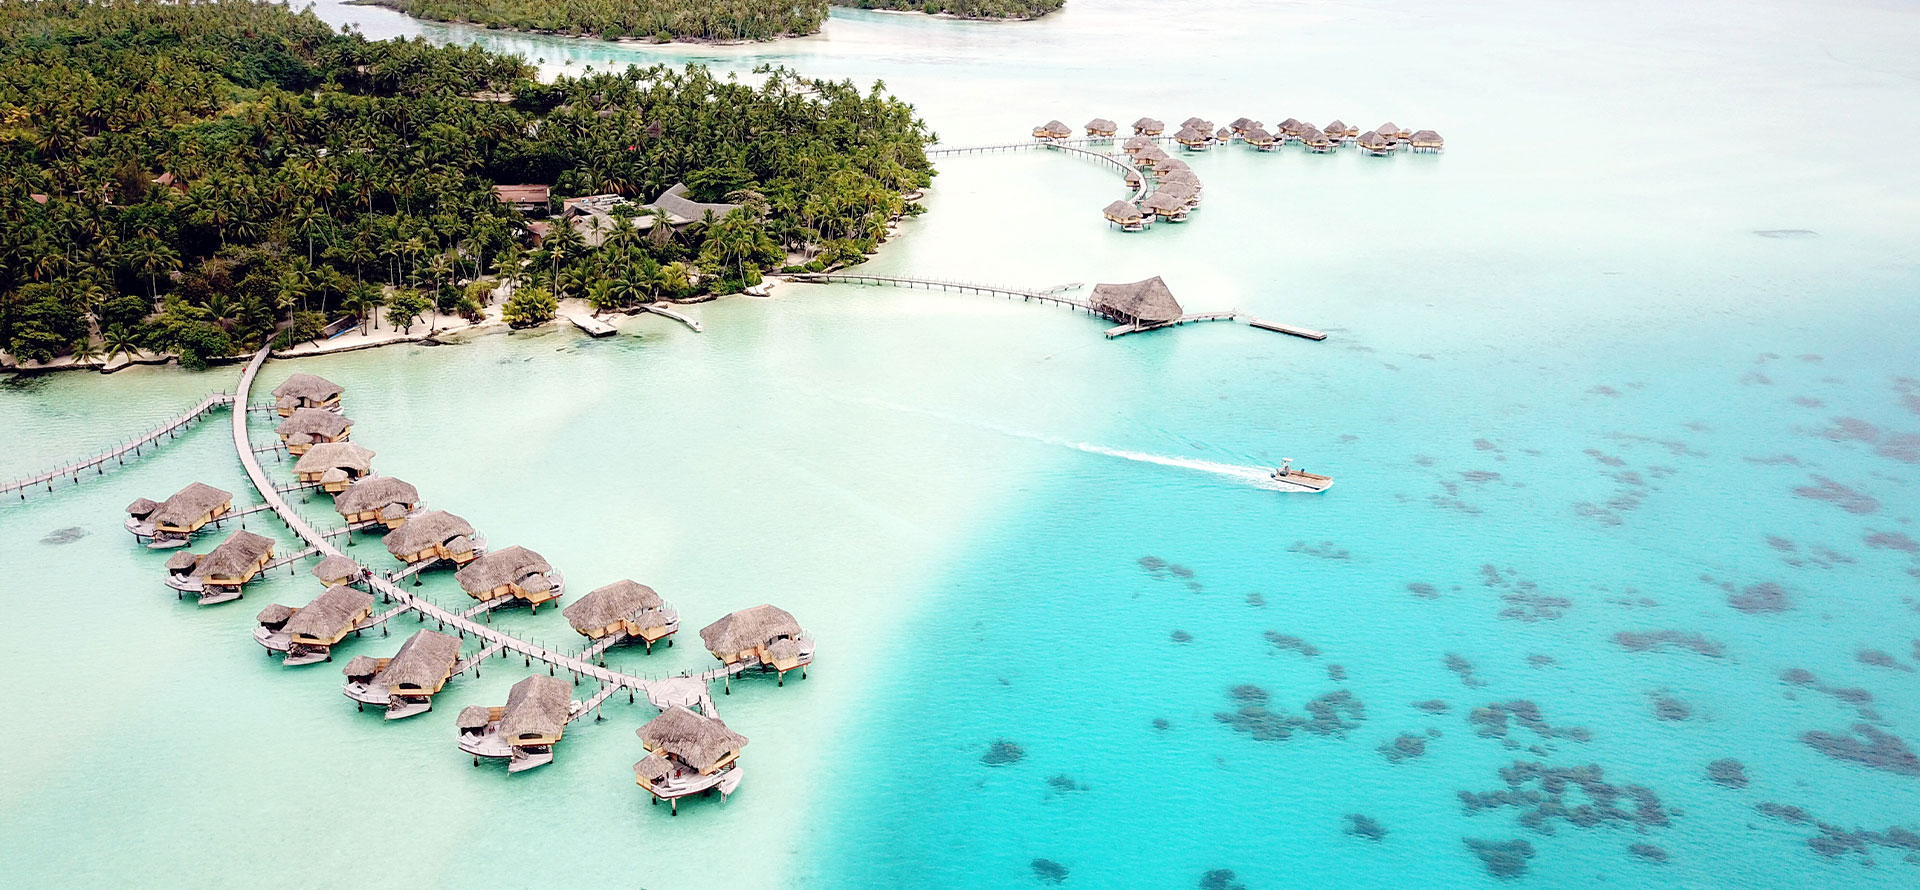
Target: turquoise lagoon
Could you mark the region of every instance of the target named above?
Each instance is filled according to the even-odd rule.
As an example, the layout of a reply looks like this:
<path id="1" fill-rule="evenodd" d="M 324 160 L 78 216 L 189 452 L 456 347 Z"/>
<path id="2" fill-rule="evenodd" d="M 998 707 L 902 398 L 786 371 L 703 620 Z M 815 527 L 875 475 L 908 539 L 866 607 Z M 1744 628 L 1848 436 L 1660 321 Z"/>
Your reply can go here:
<path id="1" fill-rule="evenodd" d="M 824 36 L 764 46 L 659 50 L 414 23 L 382 9 L 322 5 L 322 15 L 379 35 L 480 41 L 561 67 L 698 58 L 741 70 L 766 60 L 900 90 L 951 143 L 1014 140 L 1046 118 L 1332 118 L 1440 129 L 1449 152 L 1384 160 L 1225 151 L 1192 160 L 1210 189 L 1193 222 L 1133 237 L 1106 230 L 1096 211 L 1120 191 L 1103 167 L 1038 152 L 945 159 L 923 216 L 868 265 L 872 271 L 1039 286 L 1163 275 L 1192 310 L 1234 308 L 1330 331 L 1318 344 L 1223 324 L 1103 341 L 1100 322 L 1064 310 L 933 292 L 803 286 L 695 307 L 704 335 L 641 317 L 604 342 L 557 330 L 269 364 L 264 383 L 307 369 L 346 384 L 358 440 L 440 507 L 548 556 L 580 591 L 627 576 L 659 587 L 696 628 L 730 609 L 770 600 L 794 611 L 821 642 L 818 669 L 784 688 L 749 680 L 720 702 L 729 724 L 749 736 L 742 792 L 671 818 L 629 783 L 647 707 L 617 702 L 567 735 L 555 764 L 520 776 L 472 766 L 452 747 L 451 709 L 498 701 L 527 668 L 503 660 L 450 687 L 437 714 L 393 725 L 349 708 L 333 666 L 282 670 L 247 639 L 254 609 L 318 592 L 307 576 L 277 575 L 235 605 L 202 610 L 167 597 L 156 556 L 118 530 L 121 505 L 199 479 L 244 492 L 222 414 L 135 466 L 0 509 L 0 562 L 13 580 L 0 700 L 24 733 L 0 788 L 8 884 L 206 886 L 320 877 L 372 886 L 523 886 L 568 881 L 665 888 L 726 881 L 826 887 L 1066 887 L 1912 886 L 1920 876 L 1892 827 L 1920 828 L 1920 780 L 1896 751 L 1920 746 L 1916 456 L 1919 175 L 1897 153 L 1916 137 L 1915 11 L 1899 4 L 1158 4 L 1077 0 L 1057 17 L 1002 27 L 837 10 Z M 31 472 L 165 417 L 238 376 L 231 368 L 25 378 L 0 387 L 0 476 Z M 1276 495 L 1209 469 L 1269 465 L 1285 456 L 1340 480 L 1326 495 Z M 1582 772 L 1559 799 L 1575 818 L 1526 817 L 1548 785 L 1516 762 Z M 655 676 L 706 664 L 696 644 L 613 661 Z M 1530 844 L 1523 875 L 1500 879 L 1465 840 Z M 1876 766 L 1836 756 L 1860 724 L 1892 737 Z M 571 634 L 546 611 L 496 620 L 556 645 Z M 1712 781 L 1707 764 L 1730 757 L 1744 766 L 1743 788 Z M 445 604 L 463 597 L 443 572 L 421 589 Z M 1638 818 L 1585 818 L 1596 793 Z M 389 654 L 398 637 L 353 642 L 347 653 Z M 1386 830 L 1377 840 L 1349 832 L 1356 813 Z"/>

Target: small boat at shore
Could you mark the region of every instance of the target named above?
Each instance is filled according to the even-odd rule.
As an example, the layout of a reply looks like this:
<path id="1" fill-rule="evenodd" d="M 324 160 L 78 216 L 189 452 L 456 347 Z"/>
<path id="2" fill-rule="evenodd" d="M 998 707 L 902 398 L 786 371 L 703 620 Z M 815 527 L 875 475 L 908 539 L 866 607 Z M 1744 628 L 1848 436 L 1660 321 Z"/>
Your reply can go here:
<path id="1" fill-rule="evenodd" d="M 1270 475 L 1270 480 L 1283 491 L 1298 492 L 1321 492 L 1331 487 L 1334 481 L 1331 477 L 1292 468 L 1292 458 L 1285 458 L 1281 466 L 1274 469 Z"/>

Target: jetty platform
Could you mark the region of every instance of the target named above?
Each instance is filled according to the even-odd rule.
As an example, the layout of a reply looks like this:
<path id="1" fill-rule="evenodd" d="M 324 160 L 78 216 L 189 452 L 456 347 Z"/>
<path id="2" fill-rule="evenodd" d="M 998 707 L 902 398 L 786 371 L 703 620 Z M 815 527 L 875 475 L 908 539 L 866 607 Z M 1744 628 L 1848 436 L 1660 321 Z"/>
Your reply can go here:
<path id="1" fill-rule="evenodd" d="M 23 501 L 29 489 L 44 487 L 51 493 L 55 481 L 66 479 L 78 484 L 82 474 L 91 469 L 97 475 L 104 475 L 106 463 L 124 464 L 129 457 L 138 457 L 164 440 L 170 440 L 215 409 L 235 404 L 235 397 L 232 393 L 217 392 L 211 394 L 186 412 L 171 419 L 147 433 L 94 455 L 36 475 L 10 481 L 0 486 L 0 495 L 17 494 Z"/>
<path id="2" fill-rule="evenodd" d="M 572 325 L 592 337 L 597 338 L 609 336 L 617 333 L 617 329 L 612 325 L 598 318 L 589 315 L 567 314 L 566 318 Z"/>

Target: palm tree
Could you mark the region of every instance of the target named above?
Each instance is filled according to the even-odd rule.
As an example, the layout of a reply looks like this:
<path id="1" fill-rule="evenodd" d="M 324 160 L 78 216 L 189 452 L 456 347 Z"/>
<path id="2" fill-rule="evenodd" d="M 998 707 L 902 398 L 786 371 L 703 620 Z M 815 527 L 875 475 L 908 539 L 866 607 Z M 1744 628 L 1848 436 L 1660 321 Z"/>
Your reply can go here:
<path id="1" fill-rule="evenodd" d="M 178 254 L 171 248 L 156 238 L 148 236 L 137 239 L 128 251 L 128 257 L 138 271 L 150 278 L 150 298 L 157 300 L 157 276 L 162 272 L 168 272 L 180 269 L 181 263 Z"/>
<path id="2" fill-rule="evenodd" d="M 103 356 L 109 364 L 115 356 L 122 356 L 130 360 L 140 349 L 133 336 L 123 326 L 115 325 L 104 332 L 102 336 Z"/>
<path id="3" fill-rule="evenodd" d="M 90 363 L 100 360 L 103 355 L 101 348 L 97 346 L 90 335 L 84 334 L 69 347 L 73 362 L 77 365 Z"/>

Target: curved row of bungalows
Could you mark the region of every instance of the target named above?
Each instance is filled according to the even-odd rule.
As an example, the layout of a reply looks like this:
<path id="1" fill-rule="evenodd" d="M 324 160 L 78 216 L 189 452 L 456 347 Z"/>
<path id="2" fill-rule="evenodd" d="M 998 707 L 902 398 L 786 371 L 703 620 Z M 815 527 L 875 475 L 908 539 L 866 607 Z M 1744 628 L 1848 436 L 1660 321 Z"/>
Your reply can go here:
<path id="1" fill-rule="evenodd" d="M 1165 126 L 1162 121 L 1148 117 L 1142 117 L 1132 124 L 1133 133 L 1137 136 L 1156 137 L 1163 134 Z"/>
<path id="2" fill-rule="evenodd" d="M 343 673 L 348 677 L 342 691 L 362 709 L 368 704 L 384 706 L 386 720 L 400 719 L 431 711 L 432 697 L 440 691 L 452 676 L 459 661 L 461 641 L 455 637 L 429 630 L 421 630 L 404 642 L 396 654 L 388 660 L 357 655 L 344 666 Z"/>
<path id="3" fill-rule="evenodd" d="M 1117 133 L 1119 127 L 1115 122 L 1102 118 L 1096 118 L 1086 123 L 1084 128 L 1088 137 L 1097 140 L 1113 139 Z"/>
<path id="4" fill-rule="evenodd" d="M 385 545 L 390 554 L 410 567 L 422 562 L 450 561 L 461 567 L 473 562 L 484 552 L 478 534 L 466 520 L 445 511 L 428 511 L 411 518 L 386 536 Z"/>
<path id="5" fill-rule="evenodd" d="M 1072 137 L 1072 129 L 1057 119 L 1047 123 L 1033 127 L 1032 136 L 1037 139 L 1046 140 L 1058 140 Z"/>
<path id="6" fill-rule="evenodd" d="M 328 410 L 338 410 L 343 389 L 330 381 L 312 374 L 295 373 L 272 391 L 275 401 L 275 410 L 283 417 L 291 417 L 299 408 L 310 408 Z"/>
<path id="7" fill-rule="evenodd" d="M 323 584 L 328 587 L 356 585 L 364 581 L 366 572 L 365 568 L 352 559 L 343 555 L 335 554 L 324 558 L 310 570 L 311 574 Z"/>
<path id="8" fill-rule="evenodd" d="M 331 660 L 331 649 L 350 633 L 357 634 L 372 613 L 373 597 L 368 593 L 346 586 L 330 587 L 304 607 L 290 607 L 275 603 L 258 613 L 254 637 L 269 653 L 284 653 L 283 666 L 298 666 Z"/>
<path id="9" fill-rule="evenodd" d="M 564 609 L 562 613 L 574 630 L 591 640 L 598 641 L 614 635 L 643 643 L 649 654 L 654 643 L 664 639 L 672 646 L 671 636 L 679 629 L 679 616 L 654 589 L 631 580 L 622 580 L 595 589 Z"/>
<path id="10" fill-rule="evenodd" d="M 1132 232 L 1143 231 L 1151 225 L 1151 219 L 1140 208 L 1125 200 L 1115 200 L 1106 207 L 1103 212 L 1104 217 L 1112 224 L 1119 227 L 1123 231 Z"/>
<path id="11" fill-rule="evenodd" d="M 167 585 L 181 593 L 196 593 L 200 605 L 212 605 L 242 598 L 241 587 L 255 577 L 272 560 L 274 543 L 271 539 L 240 529 L 204 556 L 188 552 L 176 553 L 166 561 Z"/>
<path id="12" fill-rule="evenodd" d="M 1143 329 L 1174 322 L 1184 314 L 1184 310 L 1165 283 L 1158 275 L 1149 279 L 1130 283 L 1097 284 L 1091 292 L 1090 301 L 1095 311 L 1117 322 Z"/>
<path id="13" fill-rule="evenodd" d="M 342 413 L 314 408 L 299 408 L 277 426 L 275 432 L 290 454 L 298 456 L 303 455 L 315 444 L 344 442 L 349 438 L 353 422 Z"/>
<path id="14" fill-rule="evenodd" d="M 376 452 L 350 442 L 330 442 L 310 446 L 295 464 L 294 474 L 298 482 L 319 487 L 330 494 L 342 494 L 353 482 L 366 477 L 372 472 L 371 464 Z"/>
<path id="15" fill-rule="evenodd" d="M 508 760 L 508 772 L 518 772 L 552 762 L 554 745 L 561 740 L 565 728 L 581 705 L 572 698 L 573 687 L 569 682 L 550 676 L 532 675 L 511 686 L 505 706 L 499 707 L 468 706 L 457 717 L 458 747 L 473 756 L 473 765 L 478 766 L 482 757 Z"/>
<path id="16" fill-rule="evenodd" d="M 667 709 L 636 731 L 648 755 L 634 765 L 636 784 L 650 792 L 654 806 L 661 800 L 668 800 L 676 816 L 678 798 L 717 789 L 725 798 L 737 788 L 744 774 L 737 761 L 748 739 L 730 730 L 719 718 L 698 714 L 684 707 L 675 706 Z"/>
<path id="17" fill-rule="evenodd" d="M 508 597 L 527 603 L 537 613 L 538 605 L 561 597 L 564 591 L 564 577 L 537 552 L 516 545 L 487 553 L 475 559 L 456 572 L 456 580 L 471 597 L 484 603 Z"/>
<path id="18" fill-rule="evenodd" d="M 388 530 L 397 529 L 425 506 L 415 486 L 394 477 L 378 476 L 359 479 L 334 497 L 334 508 L 347 524 L 369 527 L 376 522 Z"/>
<path id="19" fill-rule="evenodd" d="M 162 502 L 141 498 L 128 505 L 125 527 L 138 539 L 150 539 L 149 548 L 156 549 L 184 546 L 191 535 L 227 514 L 232 509 L 232 493 L 196 481 Z"/>
<path id="20" fill-rule="evenodd" d="M 791 614 L 774 606 L 764 604 L 728 614 L 699 632 L 709 652 L 730 669 L 739 664 L 742 669 L 758 664 L 764 671 L 778 672 L 778 685 L 784 685 L 784 673 L 797 668 L 805 678 L 805 666 L 813 660 L 814 645 Z M 730 671 L 725 691 L 730 694 Z"/>

